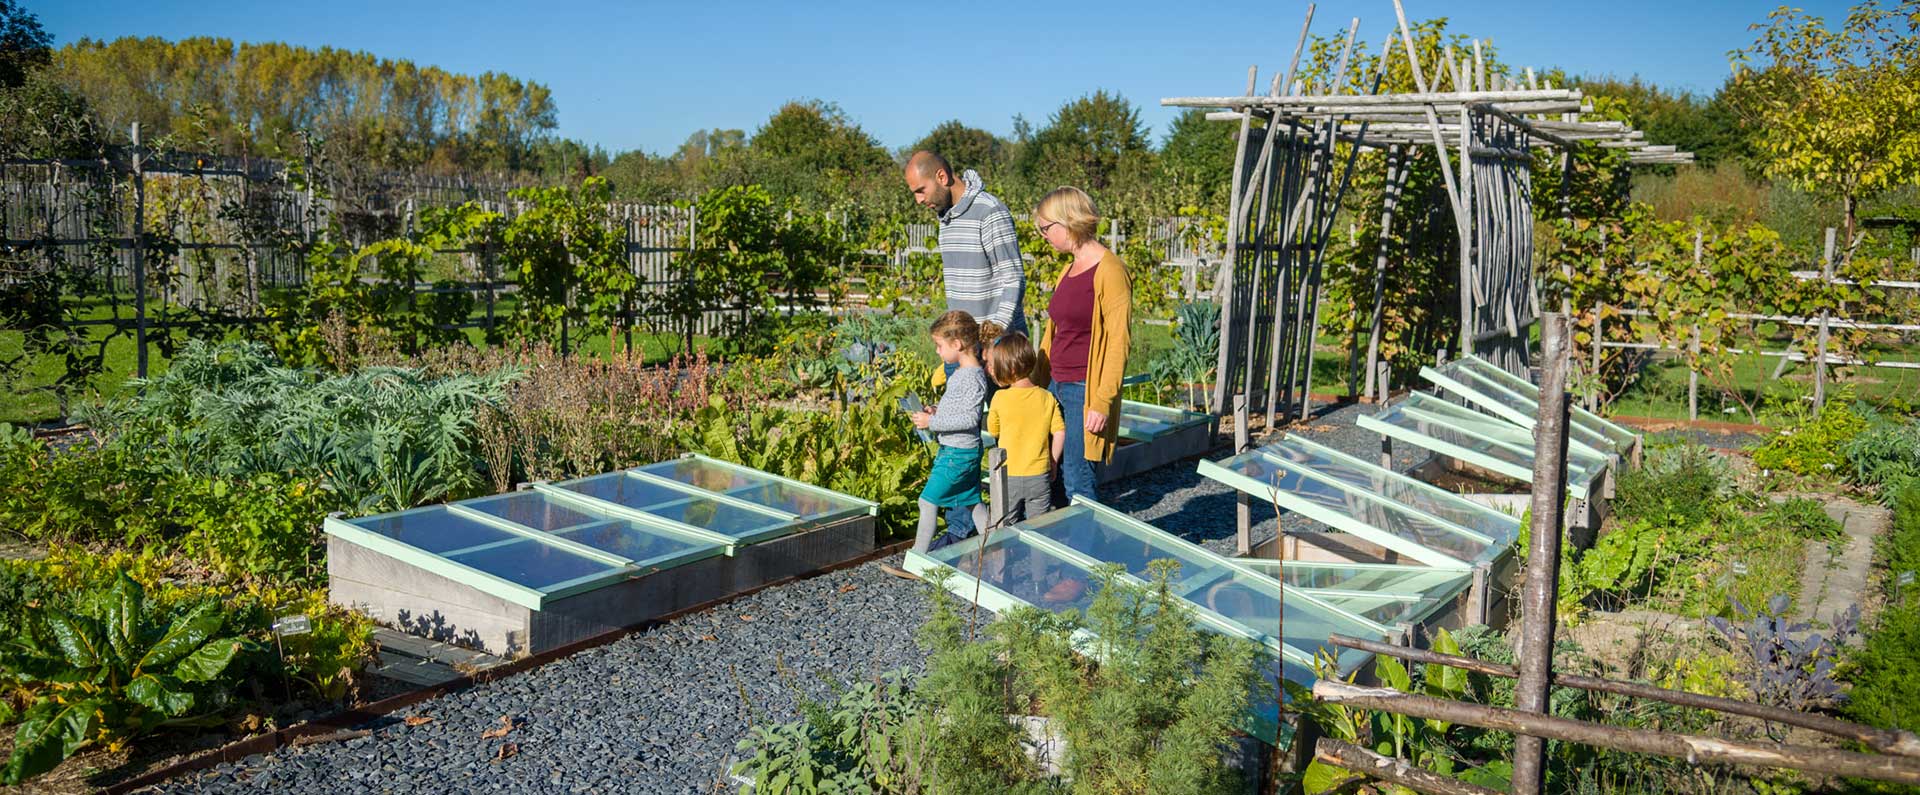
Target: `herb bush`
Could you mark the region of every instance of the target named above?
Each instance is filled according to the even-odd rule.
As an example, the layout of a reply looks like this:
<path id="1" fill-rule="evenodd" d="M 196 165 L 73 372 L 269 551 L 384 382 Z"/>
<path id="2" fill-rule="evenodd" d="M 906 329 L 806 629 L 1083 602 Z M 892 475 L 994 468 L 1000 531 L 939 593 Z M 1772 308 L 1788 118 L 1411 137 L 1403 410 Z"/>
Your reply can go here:
<path id="1" fill-rule="evenodd" d="M 831 705 L 806 705 L 802 721 L 756 728 L 740 745 L 738 772 L 753 779 L 756 791 L 790 793 L 1047 793 L 1235 793 L 1239 784 L 1222 757 L 1262 682 L 1256 671 L 1260 653 L 1251 642 L 1203 633 L 1170 587 L 1171 564 L 1157 560 L 1151 584 L 1143 588 L 1121 582 L 1117 567 L 1101 571 L 1099 591 L 1085 615 L 1051 613 L 1027 606 L 1009 611 L 975 633 L 941 584 L 950 571 L 930 577 L 934 614 L 920 633 L 929 656 L 927 673 L 910 688 L 900 672 L 849 688 Z M 1061 778 L 1048 773 L 1025 752 L 1026 731 L 1009 717 L 1029 714 L 1037 704 L 1045 710 L 1057 735 L 1067 740 Z M 1082 645 L 1074 637 L 1083 630 L 1094 634 Z"/>
<path id="2" fill-rule="evenodd" d="M 1844 467 L 1848 460 L 1842 455 L 1845 446 L 1869 427 L 1871 409 L 1856 406 L 1848 397 L 1827 401 L 1823 409 L 1810 419 L 1771 436 L 1753 451 L 1753 464 L 1762 470 L 1791 473 L 1803 476 L 1836 479 L 1845 474 Z"/>

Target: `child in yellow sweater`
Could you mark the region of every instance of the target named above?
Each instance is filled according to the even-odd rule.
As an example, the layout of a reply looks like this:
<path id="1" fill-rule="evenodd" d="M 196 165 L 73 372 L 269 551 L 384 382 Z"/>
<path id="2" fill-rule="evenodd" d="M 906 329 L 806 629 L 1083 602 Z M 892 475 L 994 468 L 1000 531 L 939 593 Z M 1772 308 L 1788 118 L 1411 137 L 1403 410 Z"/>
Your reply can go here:
<path id="1" fill-rule="evenodd" d="M 1057 472 L 1065 444 L 1065 427 L 1059 402 L 1045 389 L 1035 386 L 1030 377 L 1037 364 L 1037 352 L 1024 334 L 1010 333 L 1001 337 L 986 351 L 987 372 L 1000 388 L 992 397 L 985 428 L 996 437 L 998 446 L 1006 452 L 1008 506 L 1003 515 L 1005 523 L 1031 519 L 1052 510 L 1052 480 Z"/>

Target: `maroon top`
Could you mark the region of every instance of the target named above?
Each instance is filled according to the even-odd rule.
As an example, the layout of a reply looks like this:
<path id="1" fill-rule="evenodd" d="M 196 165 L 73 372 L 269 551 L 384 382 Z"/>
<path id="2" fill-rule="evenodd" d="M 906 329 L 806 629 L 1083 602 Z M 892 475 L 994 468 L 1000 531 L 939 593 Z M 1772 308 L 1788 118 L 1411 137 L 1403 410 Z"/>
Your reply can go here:
<path id="1" fill-rule="evenodd" d="M 1077 275 L 1069 275 L 1062 280 L 1050 298 L 1048 312 L 1052 327 L 1052 345 L 1048 353 L 1051 380 L 1055 382 L 1085 382 L 1090 347 L 1095 299 L 1094 292 L 1094 274 L 1098 267 L 1098 263 Z"/>

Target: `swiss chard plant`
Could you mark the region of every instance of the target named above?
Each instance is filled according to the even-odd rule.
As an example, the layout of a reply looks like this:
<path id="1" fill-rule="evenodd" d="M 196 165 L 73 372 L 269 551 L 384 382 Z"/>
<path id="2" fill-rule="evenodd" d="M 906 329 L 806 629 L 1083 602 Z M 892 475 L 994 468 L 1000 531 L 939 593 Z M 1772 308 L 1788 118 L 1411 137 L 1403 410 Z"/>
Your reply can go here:
<path id="1" fill-rule="evenodd" d="M 223 674 L 248 642 L 228 631 L 228 612 L 218 600 L 203 601 L 177 614 L 148 604 L 144 588 L 122 572 L 112 589 L 89 609 L 77 611 L 45 610 L 29 630 L 9 639 L 0 653 L 0 676 L 36 695 L 20 715 L 13 751 L 0 778 L 10 785 L 46 772 L 80 750 L 98 743 L 116 744 L 165 726 L 201 723 L 218 714 L 227 700 Z"/>

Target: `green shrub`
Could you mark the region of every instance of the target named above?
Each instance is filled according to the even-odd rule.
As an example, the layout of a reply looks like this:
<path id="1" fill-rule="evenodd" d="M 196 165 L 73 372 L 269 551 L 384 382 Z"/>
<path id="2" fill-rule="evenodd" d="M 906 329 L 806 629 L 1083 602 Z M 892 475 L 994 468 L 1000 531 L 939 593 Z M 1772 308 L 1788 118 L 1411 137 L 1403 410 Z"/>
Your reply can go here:
<path id="1" fill-rule="evenodd" d="M 1816 500 L 1796 497 L 1772 504 L 1757 518 L 1760 530 L 1770 532 L 1782 530 L 1790 531 L 1794 537 L 1802 540 L 1835 541 L 1843 537 L 1843 527 L 1826 513 L 1823 504 Z"/>
<path id="2" fill-rule="evenodd" d="M 1852 482 L 1876 491 L 1883 499 L 1887 498 L 1898 484 L 1920 479 L 1920 424 L 1910 420 L 1884 420 L 1877 422 L 1845 444 L 1842 450 Z"/>
<path id="3" fill-rule="evenodd" d="M 1676 446 L 1655 448 L 1648 452 L 1641 468 L 1622 470 L 1612 510 L 1624 523 L 1642 519 L 1658 523 L 1692 524 L 1721 516 L 1736 493 L 1734 471 L 1724 457 L 1703 446 L 1691 443 Z"/>
<path id="4" fill-rule="evenodd" d="M 1852 656 L 1848 679 L 1852 684 L 1845 712 L 1854 719 L 1875 726 L 1920 731 L 1920 598 L 1920 586 L 1897 584 L 1900 573 L 1920 570 L 1920 482 L 1907 481 L 1890 496 L 1894 513 L 1893 532 L 1880 543 L 1880 554 L 1886 564 L 1892 590 L 1886 607 L 1871 624 L 1864 641 Z"/>
<path id="5" fill-rule="evenodd" d="M 1804 476 L 1834 479 L 1844 476 L 1847 461 L 1842 452 L 1847 444 L 1869 427 L 1869 419 L 1848 400 L 1834 400 L 1828 402 L 1818 415 L 1806 422 L 1773 435 L 1753 451 L 1754 465 L 1764 470 L 1788 472 Z"/>
<path id="6" fill-rule="evenodd" d="M 920 634 L 929 656 L 927 672 L 910 691 L 899 677 L 853 686 L 832 705 L 808 705 L 802 721 L 755 729 L 739 746 L 744 758 L 735 771 L 753 777 L 756 791 L 791 793 L 839 792 L 858 793 L 952 792 L 1033 793 L 1062 791 L 1065 782 L 1046 775 L 1023 751 L 1024 728 L 1007 719 L 1041 706 L 1067 745 L 1063 768 L 1075 792 L 1196 794 L 1239 791 L 1222 755 L 1256 695 L 1265 687 L 1256 673 L 1257 648 L 1247 641 L 1202 633 L 1169 584 L 1173 567 L 1156 560 L 1152 584 L 1143 589 L 1120 581 L 1117 567 L 1102 570 L 1097 594 L 1084 617 L 1027 607 L 1007 611 L 976 640 L 941 583 L 950 571 L 930 577 L 934 613 Z"/>

